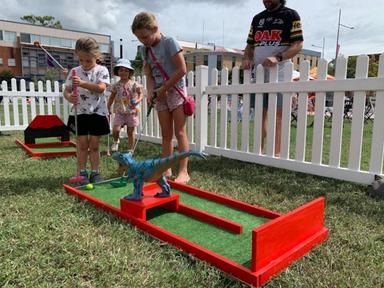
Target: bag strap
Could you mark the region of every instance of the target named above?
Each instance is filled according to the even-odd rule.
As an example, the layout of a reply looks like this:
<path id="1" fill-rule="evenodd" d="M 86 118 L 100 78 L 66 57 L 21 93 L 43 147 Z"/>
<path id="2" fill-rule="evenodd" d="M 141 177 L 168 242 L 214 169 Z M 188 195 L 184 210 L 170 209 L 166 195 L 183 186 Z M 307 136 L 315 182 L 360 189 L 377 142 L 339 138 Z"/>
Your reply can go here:
<path id="1" fill-rule="evenodd" d="M 170 78 L 166 72 L 160 64 L 157 59 L 154 53 L 153 52 L 151 47 L 150 47 L 146 49 L 149 50 L 149 53 L 154 63 L 159 70 L 162 75 L 163 78 L 166 82 Z M 180 95 L 185 101 L 186 99 L 186 98 L 180 88 L 175 85 L 173 87 Z"/>

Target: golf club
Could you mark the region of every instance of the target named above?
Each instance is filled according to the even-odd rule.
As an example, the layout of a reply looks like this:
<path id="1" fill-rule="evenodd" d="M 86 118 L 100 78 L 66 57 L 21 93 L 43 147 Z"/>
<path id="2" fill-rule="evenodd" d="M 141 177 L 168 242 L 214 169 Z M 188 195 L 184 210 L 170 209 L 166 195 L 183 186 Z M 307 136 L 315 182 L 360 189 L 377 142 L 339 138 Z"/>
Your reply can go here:
<path id="1" fill-rule="evenodd" d="M 34 41 L 34 46 L 35 46 L 42 49 L 59 67 L 63 70 L 65 70 L 67 69 L 63 67 L 49 52 L 43 47 L 39 41 Z"/>
<path id="2" fill-rule="evenodd" d="M 134 146 L 132 150 L 132 155 L 133 155 L 136 149 L 137 145 L 140 140 L 141 136 L 144 131 L 145 127 L 146 128 L 149 117 L 150 114 L 152 110 L 156 100 L 157 96 L 156 92 L 154 92 L 154 95 L 148 108 L 147 114 L 146 115 L 146 119 L 140 132 Z"/>
<path id="3" fill-rule="evenodd" d="M 76 103 L 74 105 L 74 111 L 75 127 L 76 147 L 76 154 L 77 160 L 78 162 L 79 157 L 78 134 L 78 128 L 77 109 L 77 100 Z M 84 177 L 80 175 L 80 172 L 78 163 L 77 163 L 76 172 L 76 176 L 71 177 L 69 180 L 70 183 L 81 183 L 84 179 Z M 78 94 L 77 85 L 73 84 L 72 87 L 72 94 L 76 96 L 78 96 Z M 73 69 L 72 72 L 72 77 L 77 76 L 76 69 Z"/>

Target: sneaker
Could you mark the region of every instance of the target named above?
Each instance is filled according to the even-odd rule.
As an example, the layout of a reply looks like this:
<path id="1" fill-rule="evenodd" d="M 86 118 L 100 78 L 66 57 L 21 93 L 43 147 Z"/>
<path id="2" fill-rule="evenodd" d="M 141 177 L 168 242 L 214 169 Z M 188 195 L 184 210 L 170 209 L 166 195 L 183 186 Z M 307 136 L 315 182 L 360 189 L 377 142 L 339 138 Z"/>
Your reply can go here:
<path id="1" fill-rule="evenodd" d="M 111 146 L 111 151 L 114 152 L 118 151 L 119 143 L 119 141 L 115 142 L 113 142 Z"/>
<path id="2" fill-rule="evenodd" d="M 83 179 L 80 184 L 81 185 L 86 185 L 90 183 L 90 182 L 87 171 L 80 171 L 79 176 L 83 177 Z"/>
<path id="3" fill-rule="evenodd" d="M 100 174 L 99 172 L 91 172 L 90 177 L 90 183 L 96 183 L 100 182 L 104 180 Z"/>

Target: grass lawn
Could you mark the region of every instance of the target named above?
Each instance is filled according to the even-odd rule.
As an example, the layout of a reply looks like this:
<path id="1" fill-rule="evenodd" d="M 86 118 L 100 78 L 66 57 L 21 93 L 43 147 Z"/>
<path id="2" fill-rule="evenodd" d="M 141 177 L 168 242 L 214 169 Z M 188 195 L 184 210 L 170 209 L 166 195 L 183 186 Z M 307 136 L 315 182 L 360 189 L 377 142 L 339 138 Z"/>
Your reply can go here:
<path id="1" fill-rule="evenodd" d="M 0 214 L 0 287 L 205 287 L 248 287 L 211 266 L 151 237 L 125 222 L 100 210 L 89 204 L 65 193 L 62 184 L 76 172 L 75 157 L 44 159 L 29 158 L 14 142 L 16 138 L 23 139 L 23 132 L 15 132 L 8 136 L 0 136 Z M 209 157 L 208 161 L 192 158 L 190 162 L 191 185 L 280 212 L 287 212 L 319 196 L 326 196 L 326 225 L 330 231 L 330 237 L 327 241 L 271 280 L 264 287 L 383 287 L 384 279 L 384 201 L 378 201 L 365 196 L 366 186 L 356 184 L 216 157 Z M 152 158 L 159 155 L 161 146 L 147 143 L 139 143 L 136 158 Z M 116 165 L 111 158 L 101 157 L 102 174 L 107 178 L 115 176 Z M 102 151 L 106 151 L 106 136 L 103 140 Z"/>

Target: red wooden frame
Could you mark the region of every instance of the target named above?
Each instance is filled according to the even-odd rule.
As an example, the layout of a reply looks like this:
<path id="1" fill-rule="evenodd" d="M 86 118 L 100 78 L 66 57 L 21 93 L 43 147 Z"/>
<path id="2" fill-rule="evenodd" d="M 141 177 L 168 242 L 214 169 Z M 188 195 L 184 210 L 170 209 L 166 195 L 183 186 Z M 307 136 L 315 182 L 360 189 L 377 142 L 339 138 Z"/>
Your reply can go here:
<path id="1" fill-rule="evenodd" d="M 76 150 L 74 151 L 65 151 L 43 152 L 37 152 L 33 151 L 33 148 L 37 148 L 56 147 L 64 147 L 71 146 L 76 148 L 76 144 L 74 142 L 70 141 L 57 142 L 43 143 L 30 144 L 26 144 L 17 139 L 16 138 L 15 143 L 21 146 L 30 156 L 35 157 L 45 158 L 52 157 L 65 157 L 72 156 L 76 155 Z"/>
<path id="2" fill-rule="evenodd" d="M 290 212 L 282 215 L 278 213 L 210 192 L 187 185 L 184 185 L 169 181 L 172 188 L 236 208 L 258 216 L 268 218 L 273 220 L 254 229 L 252 233 L 252 268 L 250 269 L 209 250 L 187 240 L 164 229 L 124 212 L 123 211 L 68 185 L 63 185 L 66 191 L 93 203 L 97 206 L 126 220 L 140 229 L 161 240 L 169 243 L 213 265 L 236 278 L 255 287 L 259 287 L 268 281 L 271 277 L 290 265 L 293 261 L 298 259 L 328 237 L 328 230 L 324 225 L 324 213 L 325 199 L 321 197 Z M 222 225 L 220 217 L 212 215 L 204 215 L 202 219 L 206 216 L 213 225 Z M 148 184 L 143 187 L 143 194 L 154 189 L 158 184 Z M 179 213 L 191 214 L 195 212 L 185 212 L 187 208 L 179 208 L 187 205 L 180 204 L 175 206 Z"/>

